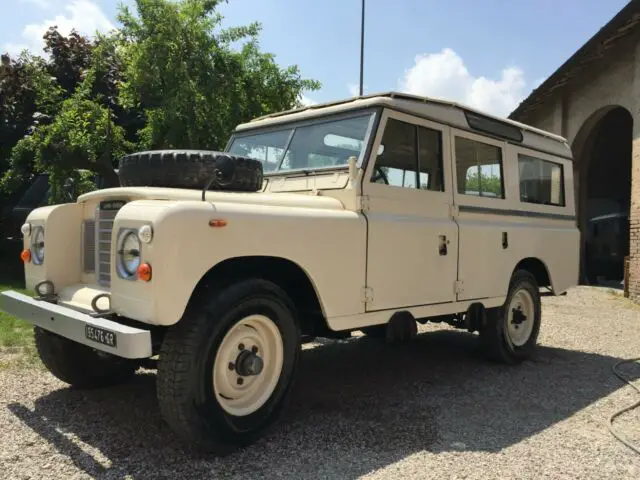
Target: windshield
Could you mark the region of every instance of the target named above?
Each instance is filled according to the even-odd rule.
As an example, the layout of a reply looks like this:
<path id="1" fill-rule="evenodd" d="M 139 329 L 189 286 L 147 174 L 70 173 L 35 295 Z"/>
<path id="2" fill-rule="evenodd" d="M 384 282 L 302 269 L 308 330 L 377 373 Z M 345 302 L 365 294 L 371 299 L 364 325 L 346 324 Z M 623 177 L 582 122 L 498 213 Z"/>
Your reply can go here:
<path id="1" fill-rule="evenodd" d="M 264 172 L 283 171 L 347 165 L 349 157 L 354 156 L 358 159 L 365 146 L 367 131 L 373 112 L 369 112 L 364 114 L 347 118 L 309 123 L 299 126 L 284 126 L 280 129 L 261 133 L 252 132 L 236 134 L 228 150 L 230 154 L 245 156 L 262 161 Z"/>

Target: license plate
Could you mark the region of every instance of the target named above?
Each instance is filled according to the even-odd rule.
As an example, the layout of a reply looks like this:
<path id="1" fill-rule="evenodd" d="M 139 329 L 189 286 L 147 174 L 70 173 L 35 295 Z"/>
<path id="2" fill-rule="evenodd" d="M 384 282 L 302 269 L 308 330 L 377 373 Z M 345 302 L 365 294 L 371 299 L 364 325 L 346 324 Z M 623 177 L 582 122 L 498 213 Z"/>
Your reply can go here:
<path id="1" fill-rule="evenodd" d="M 117 338 L 116 333 L 97 327 L 86 325 L 85 328 L 85 334 L 86 338 L 95 342 L 112 347 L 117 347 Z"/>

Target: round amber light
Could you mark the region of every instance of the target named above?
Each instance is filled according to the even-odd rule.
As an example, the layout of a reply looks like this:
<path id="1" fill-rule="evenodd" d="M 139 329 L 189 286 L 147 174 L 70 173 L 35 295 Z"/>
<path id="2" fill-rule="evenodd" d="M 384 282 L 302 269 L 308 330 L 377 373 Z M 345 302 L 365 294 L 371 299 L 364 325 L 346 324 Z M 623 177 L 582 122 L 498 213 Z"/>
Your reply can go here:
<path id="1" fill-rule="evenodd" d="M 138 278 L 146 282 L 150 281 L 152 277 L 152 271 L 151 266 L 147 263 L 142 263 L 138 268 Z"/>

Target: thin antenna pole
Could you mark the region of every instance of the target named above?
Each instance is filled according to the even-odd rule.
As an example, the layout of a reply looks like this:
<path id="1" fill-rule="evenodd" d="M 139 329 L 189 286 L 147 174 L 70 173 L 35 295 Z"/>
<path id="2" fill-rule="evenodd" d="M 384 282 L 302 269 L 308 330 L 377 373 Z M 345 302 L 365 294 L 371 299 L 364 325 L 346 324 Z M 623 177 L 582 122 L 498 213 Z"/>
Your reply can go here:
<path id="1" fill-rule="evenodd" d="M 365 0 L 362 0 L 361 13 L 361 35 L 360 44 L 361 42 L 360 49 L 360 74 L 359 95 L 362 96 L 363 94 L 363 74 L 364 52 L 364 38 L 365 16 Z"/>

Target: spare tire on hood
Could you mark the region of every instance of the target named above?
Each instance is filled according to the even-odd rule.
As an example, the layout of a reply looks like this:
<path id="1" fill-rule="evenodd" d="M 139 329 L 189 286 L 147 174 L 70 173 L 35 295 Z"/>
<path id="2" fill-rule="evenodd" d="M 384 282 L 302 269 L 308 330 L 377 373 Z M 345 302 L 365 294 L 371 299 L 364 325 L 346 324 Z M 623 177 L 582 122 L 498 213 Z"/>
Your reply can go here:
<path id="1" fill-rule="evenodd" d="M 210 190 L 222 190 L 231 191 L 254 192 L 262 189 L 263 177 L 263 167 L 260 161 L 246 157 L 231 155 L 227 153 L 212 151 L 184 150 L 158 150 L 139 152 L 127 155 L 120 159 L 118 171 L 121 186 L 147 186 L 177 188 L 196 189 L 202 190 L 211 181 Z"/>

